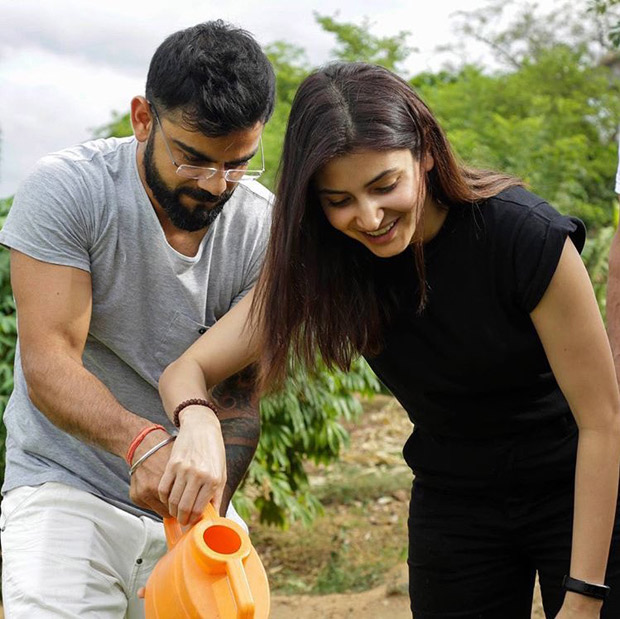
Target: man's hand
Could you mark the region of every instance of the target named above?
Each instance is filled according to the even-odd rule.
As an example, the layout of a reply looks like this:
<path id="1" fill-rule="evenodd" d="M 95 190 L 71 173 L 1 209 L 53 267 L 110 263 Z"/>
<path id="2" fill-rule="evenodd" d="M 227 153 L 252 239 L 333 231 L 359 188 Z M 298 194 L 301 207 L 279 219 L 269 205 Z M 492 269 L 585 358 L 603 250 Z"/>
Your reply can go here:
<path id="1" fill-rule="evenodd" d="M 130 499 L 138 506 L 152 511 L 158 514 L 163 518 L 170 517 L 168 503 L 160 500 L 158 489 L 161 479 L 171 454 L 173 443 L 163 447 L 150 456 L 134 471 L 130 481 Z M 143 454 L 166 438 L 168 434 L 160 430 L 149 433 L 138 447 L 133 458 L 133 462 L 137 461 Z"/>
<path id="2" fill-rule="evenodd" d="M 214 412 L 203 406 L 188 406 L 180 414 L 181 426 L 171 454 L 159 485 L 158 494 L 160 502 L 166 505 L 170 515 L 176 518 L 181 525 L 192 524 L 199 520 L 207 504 L 211 501 L 219 513 L 226 481 L 226 453 L 219 421 Z"/>

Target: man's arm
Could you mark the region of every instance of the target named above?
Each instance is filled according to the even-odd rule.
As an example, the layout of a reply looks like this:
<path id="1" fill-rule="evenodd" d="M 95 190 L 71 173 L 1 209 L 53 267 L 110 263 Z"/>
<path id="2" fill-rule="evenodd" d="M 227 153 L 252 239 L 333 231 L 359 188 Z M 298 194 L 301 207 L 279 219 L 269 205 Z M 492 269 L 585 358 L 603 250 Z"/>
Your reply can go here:
<path id="1" fill-rule="evenodd" d="M 219 384 L 212 390 L 212 397 L 219 410 L 218 414 L 226 451 L 226 461 L 227 479 L 220 510 L 224 514 L 231 498 L 241 482 L 249 467 L 257 447 L 260 435 L 260 418 L 259 401 L 256 391 L 256 366 L 252 365 Z"/>
<path id="2" fill-rule="evenodd" d="M 75 268 L 42 262 L 11 249 L 11 280 L 17 308 L 22 365 L 31 400 L 50 421 L 66 432 L 85 442 L 98 446 L 120 457 L 124 457 L 130 442 L 142 429 L 154 424 L 121 406 L 106 386 L 83 366 L 82 356 L 89 328 L 92 308 L 92 281 L 88 272 Z M 157 486 L 170 452 L 169 447 L 159 451 L 136 471 L 132 479 L 132 501 L 166 516 L 166 506 L 159 501 Z M 136 452 L 135 459 L 165 437 L 164 432 L 150 432 Z"/>

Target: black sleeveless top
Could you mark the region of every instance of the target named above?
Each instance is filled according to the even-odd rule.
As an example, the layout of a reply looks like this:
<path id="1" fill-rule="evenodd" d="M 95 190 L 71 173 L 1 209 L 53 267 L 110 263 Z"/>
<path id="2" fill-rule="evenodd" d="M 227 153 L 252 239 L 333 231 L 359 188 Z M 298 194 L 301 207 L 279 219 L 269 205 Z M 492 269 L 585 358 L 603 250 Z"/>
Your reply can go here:
<path id="1" fill-rule="evenodd" d="M 381 262 L 380 269 L 397 297 L 399 308 L 385 329 L 383 352 L 367 361 L 407 411 L 416 428 L 404 450 L 405 458 L 417 475 L 442 478 L 444 483 L 484 484 L 505 477 L 508 471 L 538 470 L 543 480 L 567 474 L 574 466 L 576 428 L 567 403 L 558 386 L 529 315 L 541 299 L 555 271 L 567 235 L 581 252 L 585 241 L 585 227 L 579 219 L 563 216 L 534 194 L 516 186 L 478 205 L 451 207 L 440 232 L 424 247 L 428 301 L 422 313 L 417 312 L 418 287 L 413 254 L 409 251 Z"/>

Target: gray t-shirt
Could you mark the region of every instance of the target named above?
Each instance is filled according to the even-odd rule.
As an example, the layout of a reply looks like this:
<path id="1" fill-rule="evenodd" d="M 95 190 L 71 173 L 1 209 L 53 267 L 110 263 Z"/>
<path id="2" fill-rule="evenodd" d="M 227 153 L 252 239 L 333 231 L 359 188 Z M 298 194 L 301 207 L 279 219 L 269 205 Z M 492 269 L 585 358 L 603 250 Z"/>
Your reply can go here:
<path id="1" fill-rule="evenodd" d="M 140 179 L 136 162 L 136 139 L 109 139 L 93 141 L 44 157 L 18 191 L 5 226 L 0 233 L 0 243 L 45 262 L 74 267 L 91 272 L 93 292 L 92 317 L 83 357 L 84 366 L 104 383 L 124 407 L 172 430 L 158 397 L 157 384 L 161 371 L 250 290 L 257 277 L 269 234 L 271 193 L 256 182 L 240 184 L 206 234 L 195 257 L 187 257 L 174 250 L 168 243 Z M 127 464 L 121 458 L 84 443 L 54 426 L 30 401 L 21 366 L 18 343 L 15 365 L 15 387 L 4 416 L 7 432 L 6 470 L 2 493 L 23 485 L 38 485 L 47 481 L 61 482 L 89 491 L 134 514 L 146 513 L 130 502 Z"/>

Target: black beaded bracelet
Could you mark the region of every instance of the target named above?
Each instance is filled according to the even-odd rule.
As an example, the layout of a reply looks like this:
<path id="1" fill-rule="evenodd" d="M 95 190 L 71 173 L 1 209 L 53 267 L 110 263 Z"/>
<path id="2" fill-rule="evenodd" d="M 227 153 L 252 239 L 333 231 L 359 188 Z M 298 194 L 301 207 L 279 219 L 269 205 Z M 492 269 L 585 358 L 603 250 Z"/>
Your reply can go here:
<path id="1" fill-rule="evenodd" d="M 173 413 L 173 423 L 178 429 L 180 425 L 179 415 L 182 410 L 189 406 L 196 405 L 204 406 L 210 408 L 217 415 L 219 412 L 216 406 L 210 401 L 205 399 L 197 398 L 192 398 L 194 399 L 189 399 L 182 402 L 176 407 Z"/>

